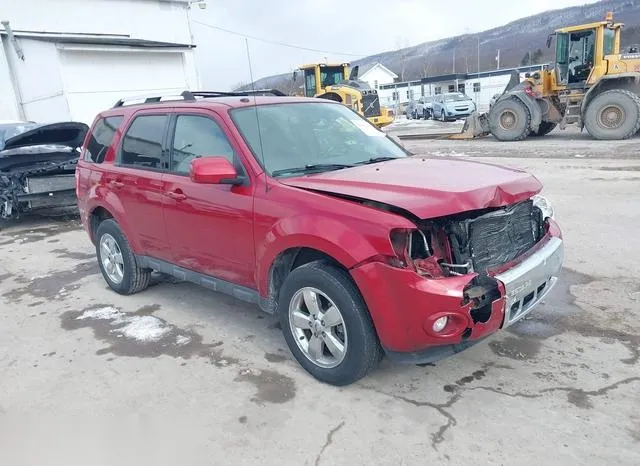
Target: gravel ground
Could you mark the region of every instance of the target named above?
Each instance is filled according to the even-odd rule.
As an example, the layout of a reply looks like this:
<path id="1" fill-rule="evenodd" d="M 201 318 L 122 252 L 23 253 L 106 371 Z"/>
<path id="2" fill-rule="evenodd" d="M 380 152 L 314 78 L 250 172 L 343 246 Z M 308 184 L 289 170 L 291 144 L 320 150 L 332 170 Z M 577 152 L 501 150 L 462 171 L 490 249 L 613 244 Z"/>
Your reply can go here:
<path id="1" fill-rule="evenodd" d="M 275 319 L 245 304 L 189 284 L 161 280 L 141 294 L 124 298 L 110 291 L 99 274 L 92 246 L 76 220 L 27 219 L 0 231 L 0 369 L 0 448 L 3 465 L 165 465 L 271 464 L 286 465 L 403 465 L 487 463 L 517 465 L 640 464 L 640 208 L 640 161 L 631 160 L 639 140 L 611 144 L 597 143 L 581 138 L 571 142 L 562 133 L 536 142 L 502 144 L 491 141 L 410 141 L 413 151 L 438 155 L 467 155 L 530 170 L 545 184 L 544 192 L 552 201 L 566 239 L 566 263 L 561 279 L 550 298 L 530 317 L 469 350 L 431 366 L 403 366 L 384 361 L 377 371 L 353 386 L 338 388 L 322 385 L 307 375 L 291 357 Z"/>

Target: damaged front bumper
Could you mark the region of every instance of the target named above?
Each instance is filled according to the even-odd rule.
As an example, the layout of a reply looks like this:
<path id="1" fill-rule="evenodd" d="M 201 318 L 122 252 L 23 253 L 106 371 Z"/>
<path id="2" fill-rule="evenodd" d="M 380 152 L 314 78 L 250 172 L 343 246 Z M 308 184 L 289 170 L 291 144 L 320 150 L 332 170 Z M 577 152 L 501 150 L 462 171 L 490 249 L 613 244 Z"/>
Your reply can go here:
<path id="1" fill-rule="evenodd" d="M 560 232 L 554 222 L 550 220 L 550 228 L 546 236 L 540 240 L 532 250 L 506 269 L 492 276 L 497 282 L 499 294 L 489 303 L 482 303 L 482 308 L 464 294 L 478 274 L 432 279 L 424 278 L 409 270 L 396 268 L 381 262 L 368 263 L 351 270 L 352 275 L 362 293 L 371 313 L 380 341 L 389 358 L 396 361 L 415 364 L 433 362 L 454 354 L 470 347 L 502 328 L 506 328 L 526 316 L 550 291 L 556 283 L 563 262 L 563 243 Z M 437 318 L 449 316 L 449 325 L 443 332 L 434 332 L 432 326 Z"/>
<path id="2" fill-rule="evenodd" d="M 76 205 L 75 184 L 75 176 L 73 172 L 76 162 L 76 158 L 64 162 L 52 164 L 31 169 L 26 169 L 9 172 L 0 172 L 0 219 L 16 218 L 24 213 L 50 208 L 69 207 Z"/>

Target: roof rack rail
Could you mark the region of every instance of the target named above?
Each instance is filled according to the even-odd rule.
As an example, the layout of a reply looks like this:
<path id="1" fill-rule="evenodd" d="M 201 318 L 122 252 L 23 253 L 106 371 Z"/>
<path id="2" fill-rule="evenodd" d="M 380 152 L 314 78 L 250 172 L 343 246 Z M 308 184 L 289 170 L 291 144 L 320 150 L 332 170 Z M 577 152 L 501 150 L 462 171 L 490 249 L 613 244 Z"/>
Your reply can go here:
<path id="1" fill-rule="evenodd" d="M 129 102 L 136 102 L 129 105 L 135 105 L 155 103 L 163 103 L 169 100 L 173 100 L 194 101 L 198 98 L 233 97 L 260 96 L 286 96 L 286 94 L 276 89 L 258 89 L 260 90 L 236 91 L 229 92 L 213 91 L 192 91 L 186 90 L 178 94 L 172 94 L 144 96 L 133 96 L 120 99 L 114 104 L 113 108 L 122 107 Z"/>

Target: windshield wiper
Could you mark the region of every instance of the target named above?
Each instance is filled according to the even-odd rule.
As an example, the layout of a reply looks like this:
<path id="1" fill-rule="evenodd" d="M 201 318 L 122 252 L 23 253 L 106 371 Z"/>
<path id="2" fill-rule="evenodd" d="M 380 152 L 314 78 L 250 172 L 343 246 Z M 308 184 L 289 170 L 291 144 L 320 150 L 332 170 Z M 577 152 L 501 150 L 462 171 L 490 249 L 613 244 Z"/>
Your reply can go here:
<path id="1" fill-rule="evenodd" d="M 295 167 L 283 169 L 276 170 L 272 172 L 272 176 L 276 176 L 284 174 L 302 174 L 335 170 L 353 167 L 356 165 L 348 164 L 308 164 L 308 165 L 299 167 Z"/>
<path id="2" fill-rule="evenodd" d="M 379 157 L 374 157 L 367 160 L 358 162 L 357 165 L 363 165 L 370 164 L 387 161 L 396 159 L 399 157 L 383 156 L 377 156 Z"/>

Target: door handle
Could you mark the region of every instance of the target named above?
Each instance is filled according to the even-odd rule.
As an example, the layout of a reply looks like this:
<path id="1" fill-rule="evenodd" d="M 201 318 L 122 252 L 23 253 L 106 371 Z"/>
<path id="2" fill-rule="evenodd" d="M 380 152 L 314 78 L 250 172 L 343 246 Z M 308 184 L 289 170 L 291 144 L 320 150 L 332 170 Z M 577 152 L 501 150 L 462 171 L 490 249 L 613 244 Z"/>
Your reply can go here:
<path id="1" fill-rule="evenodd" d="M 171 192 L 166 192 L 166 195 L 171 198 L 177 201 L 181 201 L 186 199 L 187 197 L 185 194 L 179 191 L 169 191 Z"/>
<path id="2" fill-rule="evenodd" d="M 116 189 L 120 189 L 124 188 L 125 184 L 123 182 L 114 180 L 112 180 L 108 182 L 108 184 L 109 186 Z"/>

